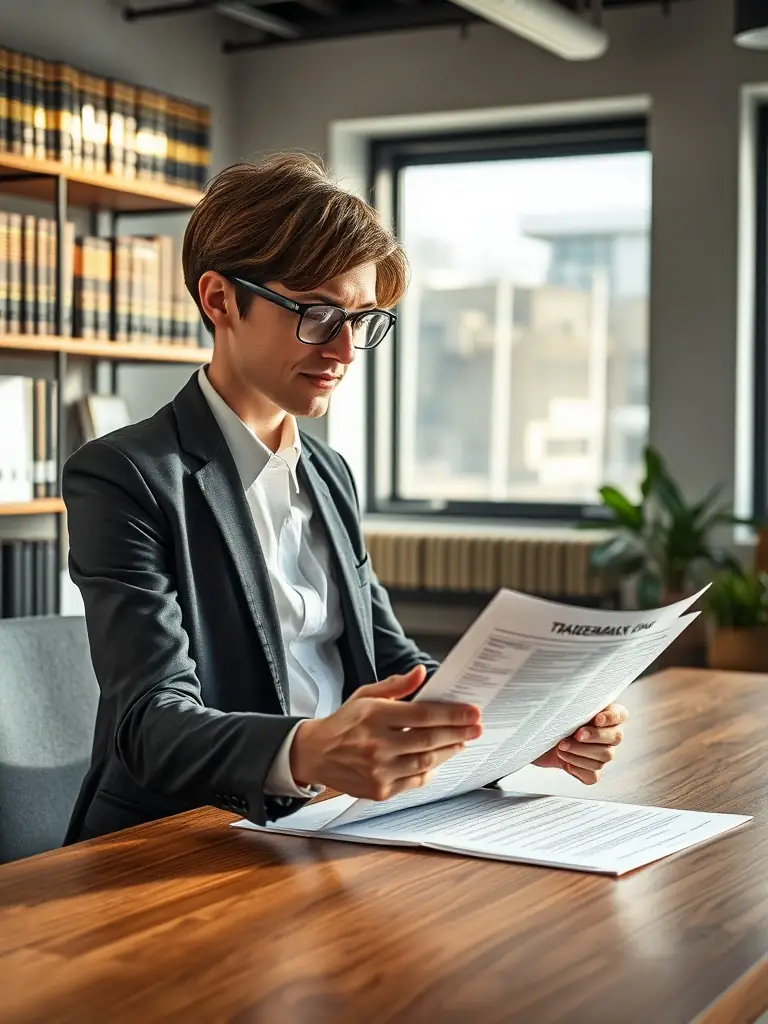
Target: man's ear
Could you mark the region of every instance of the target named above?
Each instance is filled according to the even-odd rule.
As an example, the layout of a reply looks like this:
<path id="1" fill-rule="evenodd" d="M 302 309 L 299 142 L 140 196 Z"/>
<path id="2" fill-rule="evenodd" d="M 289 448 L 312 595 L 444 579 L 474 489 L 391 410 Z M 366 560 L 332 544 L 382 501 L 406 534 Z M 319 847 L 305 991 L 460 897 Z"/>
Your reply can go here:
<path id="1" fill-rule="evenodd" d="M 223 328 L 231 326 L 233 316 L 237 318 L 237 309 L 233 286 L 221 275 L 213 271 L 207 271 L 201 277 L 198 283 L 198 289 L 202 308 L 206 315 L 216 328 Z"/>

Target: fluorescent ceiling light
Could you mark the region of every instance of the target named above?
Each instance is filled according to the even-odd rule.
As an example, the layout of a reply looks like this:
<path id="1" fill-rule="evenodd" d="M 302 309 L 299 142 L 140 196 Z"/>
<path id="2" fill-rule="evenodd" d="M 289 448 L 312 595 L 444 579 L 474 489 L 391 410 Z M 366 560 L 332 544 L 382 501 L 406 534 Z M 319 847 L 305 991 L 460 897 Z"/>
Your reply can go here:
<path id="1" fill-rule="evenodd" d="M 220 2 L 215 5 L 215 10 L 220 14 L 226 16 L 250 27 L 271 33 L 285 39 L 298 38 L 301 33 L 297 27 L 284 19 L 264 11 L 260 10 L 241 0 L 227 0 L 227 2 Z"/>
<path id="2" fill-rule="evenodd" d="M 737 44 L 743 47 L 758 49 L 768 49 L 768 6 L 764 0 L 735 0 L 735 30 L 734 39 Z"/>
<path id="3" fill-rule="evenodd" d="M 483 18 L 519 35 L 567 60 L 589 60 L 602 56 L 607 49 L 609 41 L 607 33 L 601 28 L 572 13 L 553 0 L 453 0 L 458 4 Z"/>

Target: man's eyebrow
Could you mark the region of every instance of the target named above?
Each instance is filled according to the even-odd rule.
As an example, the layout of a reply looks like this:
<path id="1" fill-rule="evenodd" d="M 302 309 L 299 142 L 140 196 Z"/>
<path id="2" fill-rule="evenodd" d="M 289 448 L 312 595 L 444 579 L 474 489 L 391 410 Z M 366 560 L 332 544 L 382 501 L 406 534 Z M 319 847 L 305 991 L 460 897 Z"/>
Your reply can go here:
<path id="1" fill-rule="evenodd" d="M 347 308 L 337 297 L 333 297 L 327 294 L 316 292 L 312 292 L 302 296 L 301 302 L 306 303 L 313 303 L 318 302 L 343 308 Z M 360 305 L 357 309 L 362 310 L 377 308 L 375 300 Z"/>

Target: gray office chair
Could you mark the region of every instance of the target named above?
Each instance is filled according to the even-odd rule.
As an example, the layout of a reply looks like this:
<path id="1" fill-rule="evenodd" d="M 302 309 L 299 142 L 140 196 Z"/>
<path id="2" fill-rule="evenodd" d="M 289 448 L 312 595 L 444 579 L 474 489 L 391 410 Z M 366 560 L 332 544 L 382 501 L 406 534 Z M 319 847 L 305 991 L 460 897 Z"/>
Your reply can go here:
<path id="1" fill-rule="evenodd" d="M 0 864 L 60 846 L 82 780 L 89 763 L 99 690 L 91 663 L 84 617 L 47 616 L 0 620 Z"/>

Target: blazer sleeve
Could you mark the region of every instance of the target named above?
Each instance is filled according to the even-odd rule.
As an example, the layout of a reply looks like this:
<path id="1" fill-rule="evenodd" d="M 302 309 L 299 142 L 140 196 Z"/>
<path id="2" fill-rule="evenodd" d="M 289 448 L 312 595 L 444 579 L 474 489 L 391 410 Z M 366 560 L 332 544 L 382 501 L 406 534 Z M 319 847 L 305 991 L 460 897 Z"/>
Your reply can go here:
<path id="1" fill-rule="evenodd" d="M 205 706 L 179 604 L 169 542 L 170 526 L 141 473 L 127 454 L 108 441 L 98 439 L 83 446 L 65 463 L 62 489 L 68 517 L 70 574 L 82 594 L 92 659 L 103 700 L 111 712 L 117 756 L 138 786 L 200 805 L 210 804 L 237 811 L 259 824 L 297 809 L 303 801 L 264 795 L 264 786 L 272 761 L 299 718 L 251 713 L 226 713 Z"/>
<path id="2" fill-rule="evenodd" d="M 370 570 L 370 588 L 376 677 L 382 679 L 398 674 L 404 674 L 421 664 L 426 666 L 428 679 L 438 669 L 439 663 L 428 654 L 422 651 L 414 641 L 407 636 L 393 610 L 388 592 L 379 581 L 371 565 Z M 357 529 L 362 549 L 364 544 L 358 493 L 351 469 L 343 457 L 336 452 L 343 465 L 354 497 L 354 505 L 357 510 Z"/>

